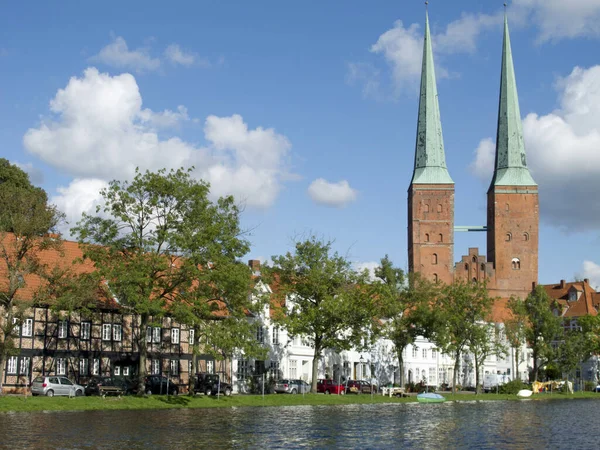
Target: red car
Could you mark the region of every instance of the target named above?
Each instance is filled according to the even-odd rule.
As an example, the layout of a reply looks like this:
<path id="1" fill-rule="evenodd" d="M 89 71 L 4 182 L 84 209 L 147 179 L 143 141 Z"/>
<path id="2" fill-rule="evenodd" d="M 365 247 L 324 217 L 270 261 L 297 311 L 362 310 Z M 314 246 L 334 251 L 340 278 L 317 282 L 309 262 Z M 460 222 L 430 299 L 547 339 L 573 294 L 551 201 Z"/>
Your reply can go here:
<path id="1" fill-rule="evenodd" d="M 371 392 L 375 393 L 377 390 L 376 386 L 372 385 L 367 381 L 358 380 L 348 380 L 345 384 L 347 393 L 361 394 L 364 393 L 370 394 Z"/>
<path id="2" fill-rule="evenodd" d="M 317 392 L 320 393 L 330 394 L 345 395 L 345 387 L 343 384 L 339 384 L 335 382 L 331 379 L 319 379 L 317 383 Z"/>

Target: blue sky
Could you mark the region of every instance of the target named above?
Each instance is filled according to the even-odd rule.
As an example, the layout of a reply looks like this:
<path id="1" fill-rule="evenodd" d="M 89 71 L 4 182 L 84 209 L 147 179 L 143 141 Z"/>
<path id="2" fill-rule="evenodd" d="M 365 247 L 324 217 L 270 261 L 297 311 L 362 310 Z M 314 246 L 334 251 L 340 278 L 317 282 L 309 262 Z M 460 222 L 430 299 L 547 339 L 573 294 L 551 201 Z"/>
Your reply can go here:
<path id="1" fill-rule="evenodd" d="M 243 225 L 251 231 L 252 250 L 247 258 L 266 258 L 289 250 L 294 239 L 312 233 L 335 240 L 335 248 L 359 265 L 376 262 L 387 253 L 401 267 L 406 268 L 406 198 L 413 165 L 424 15 L 423 2 L 377 1 L 286 2 L 264 1 L 140 2 L 45 2 L 32 7 L 16 2 L 0 6 L 0 138 L 3 156 L 25 168 L 73 222 L 97 204 L 97 191 L 107 180 L 128 178 L 136 166 L 151 169 L 195 165 L 195 175 L 211 182 L 215 195 L 231 193 L 244 203 Z M 600 286 L 599 226 L 600 220 L 600 64 L 597 49 L 600 36 L 600 0 L 513 0 L 508 6 L 512 44 L 529 165 L 540 188 L 542 226 L 540 230 L 540 282 L 548 283 L 584 275 Z M 485 225 L 486 197 L 495 135 L 500 69 L 502 1 L 431 1 L 429 6 L 447 163 L 456 185 L 456 225 Z M 455 260 L 475 246 L 485 249 L 484 234 L 456 234 Z"/>

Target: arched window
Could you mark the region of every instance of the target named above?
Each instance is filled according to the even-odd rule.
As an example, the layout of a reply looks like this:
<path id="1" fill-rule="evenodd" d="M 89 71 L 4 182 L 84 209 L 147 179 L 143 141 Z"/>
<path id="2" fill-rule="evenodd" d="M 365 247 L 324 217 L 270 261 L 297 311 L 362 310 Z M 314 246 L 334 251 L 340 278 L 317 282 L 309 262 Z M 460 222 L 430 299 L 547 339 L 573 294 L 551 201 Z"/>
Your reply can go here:
<path id="1" fill-rule="evenodd" d="M 505 208 L 505 209 L 508 213 L 509 209 L 509 205 L 510 204 L 506 203 Z"/>
<path id="2" fill-rule="evenodd" d="M 529 233 L 525 232 L 523 235 L 523 239 L 526 241 L 530 240 L 529 239 Z"/>
<path id="3" fill-rule="evenodd" d="M 481 271 L 485 271 L 485 265 L 483 262 L 481 265 Z"/>
<path id="4" fill-rule="evenodd" d="M 429 204 L 425 204 L 424 207 L 424 212 L 429 212 Z"/>
<path id="5" fill-rule="evenodd" d="M 432 253 L 432 264 L 438 264 L 438 255 L 434 253 L 433 255 Z"/>
<path id="6" fill-rule="evenodd" d="M 517 258 L 513 258 L 512 261 L 512 269 L 515 270 L 519 270 L 520 268 L 520 260 Z"/>
<path id="7" fill-rule="evenodd" d="M 442 206 L 443 205 L 439 204 L 437 206 L 437 212 L 440 213 L 442 212 Z"/>
<path id="8" fill-rule="evenodd" d="M 505 239 L 506 242 L 511 241 L 512 237 L 512 234 L 511 233 L 507 233 Z"/>
<path id="9" fill-rule="evenodd" d="M 439 236 L 439 241 L 440 243 L 443 242 L 443 234 L 440 233 Z"/>
<path id="10" fill-rule="evenodd" d="M 468 271 L 469 269 L 469 264 L 467 263 L 465 263 L 465 271 Z"/>
<path id="11" fill-rule="evenodd" d="M 475 256 L 473 256 L 472 261 L 473 263 L 477 263 L 477 257 Z"/>
<path id="12" fill-rule="evenodd" d="M 429 234 L 427 233 L 425 233 L 425 242 L 429 242 L 430 240 Z"/>
<path id="13" fill-rule="evenodd" d="M 436 284 L 439 280 L 438 275 L 439 274 L 435 273 L 433 275 L 433 280 Z"/>
<path id="14" fill-rule="evenodd" d="M 477 283 L 477 278 L 475 277 L 473 277 L 472 280 L 473 283 Z"/>

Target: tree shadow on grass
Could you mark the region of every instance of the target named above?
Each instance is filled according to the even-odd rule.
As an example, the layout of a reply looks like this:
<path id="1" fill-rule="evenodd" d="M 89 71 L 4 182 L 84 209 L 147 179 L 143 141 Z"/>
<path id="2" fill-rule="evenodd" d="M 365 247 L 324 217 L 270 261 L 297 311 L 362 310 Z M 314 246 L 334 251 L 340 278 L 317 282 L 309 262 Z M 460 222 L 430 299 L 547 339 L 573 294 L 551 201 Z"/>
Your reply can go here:
<path id="1" fill-rule="evenodd" d="M 165 396 L 157 397 L 157 400 L 164 403 L 171 405 L 188 406 L 191 400 L 188 396 Z"/>

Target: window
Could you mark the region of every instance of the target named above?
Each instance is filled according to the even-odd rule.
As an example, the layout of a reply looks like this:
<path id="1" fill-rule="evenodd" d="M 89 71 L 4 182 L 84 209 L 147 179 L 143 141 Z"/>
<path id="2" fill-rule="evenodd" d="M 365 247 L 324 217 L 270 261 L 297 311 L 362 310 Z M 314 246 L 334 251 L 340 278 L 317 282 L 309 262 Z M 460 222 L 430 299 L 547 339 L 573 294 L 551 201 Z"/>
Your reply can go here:
<path id="1" fill-rule="evenodd" d="M 473 256 L 472 261 L 473 263 L 477 263 L 477 256 Z"/>
<path id="2" fill-rule="evenodd" d="M 120 376 L 121 373 L 120 366 L 114 366 L 113 373 L 116 376 Z"/>
<path id="3" fill-rule="evenodd" d="M 170 371 L 171 375 L 175 376 L 179 375 L 179 360 L 172 359 L 170 362 Z"/>
<path id="4" fill-rule="evenodd" d="M 512 261 L 512 269 L 515 270 L 520 270 L 520 260 L 517 258 L 513 258 Z"/>
<path id="5" fill-rule="evenodd" d="M 434 253 L 433 255 L 432 253 L 432 264 L 434 265 L 438 264 L 438 255 Z"/>
<path id="6" fill-rule="evenodd" d="M 485 271 L 485 265 L 483 262 L 481 265 L 481 271 Z"/>
<path id="7" fill-rule="evenodd" d="M 80 359 L 79 364 L 79 375 L 82 376 L 87 376 L 89 371 L 89 360 L 87 359 Z"/>
<path id="8" fill-rule="evenodd" d="M 13 356 L 8 358 L 7 365 L 7 373 L 10 374 L 17 374 L 17 368 L 18 358 L 15 356 Z"/>
<path id="9" fill-rule="evenodd" d="M 433 348 L 435 349 L 432 349 L 432 359 L 435 359 L 437 356 L 437 349 Z"/>
<path id="10" fill-rule="evenodd" d="M 269 374 L 270 378 L 277 380 L 279 379 L 279 371 L 280 365 L 278 361 L 271 361 L 270 364 L 269 370 Z"/>
<path id="11" fill-rule="evenodd" d="M 100 359 L 96 359 L 96 358 L 92 360 L 92 375 L 99 375 L 100 373 Z"/>
<path id="12" fill-rule="evenodd" d="M 118 324 L 113 324 L 112 327 L 112 336 L 114 341 L 121 341 L 122 339 L 122 325 Z"/>
<path id="13" fill-rule="evenodd" d="M 437 206 L 437 212 L 440 213 L 442 212 L 442 206 L 443 205 L 439 204 Z"/>
<path id="14" fill-rule="evenodd" d="M 195 331 L 192 327 L 190 330 L 189 328 L 189 345 L 194 345 L 195 337 Z"/>
<path id="15" fill-rule="evenodd" d="M 91 335 L 91 323 L 89 322 L 83 322 L 81 323 L 80 334 L 80 339 L 83 340 L 89 340 Z"/>
<path id="16" fill-rule="evenodd" d="M 20 361 L 19 374 L 21 375 L 25 375 L 25 376 L 29 374 L 30 363 L 31 361 L 30 357 L 22 357 Z"/>
<path id="17" fill-rule="evenodd" d="M 473 283 L 477 283 L 477 281 L 478 281 L 476 277 L 473 277 L 472 280 Z"/>
<path id="18" fill-rule="evenodd" d="M 507 233 L 505 237 L 505 241 L 511 241 L 512 237 L 512 234 L 511 233 Z"/>
<path id="19" fill-rule="evenodd" d="M 25 337 L 30 337 L 32 336 L 33 326 L 33 319 L 25 319 L 22 324 L 21 334 Z"/>
<path id="20" fill-rule="evenodd" d="M 413 345 L 412 352 L 412 356 L 413 358 L 417 358 L 418 354 L 418 347 L 414 346 Z"/>
<path id="21" fill-rule="evenodd" d="M 147 343 L 151 343 L 152 341 L 152 327 L 147 327 L 146 332 L 146 341 Z"/>
<path id="22" fill-rule="evenodd" d="M 207 360 L 206 363 L 206 369 L 207 373 L 214 373 L 214 361 L 212 360 Z"/>
<path id="23" fill-rule="evenodd" d="M 155 343 L 160 343 L 161 341 L 161 327 L 153 327 L 152 332 L 152 342 Z"/>
<path id="24" fill-rule="evenodd" d="M 439 274 L 435 273 L 433 275 L 433 280 L 436 284 L 439 280 L 438 275 Z"/>
<path id="25" fill-rule="evenodd" d="M 56 361 L 56 374 L 59 375 L 66 375 L 66 359 L 64 358 L 57 358 Z"/>
<path id="26" fill-rule="evenodd" d="M 507 202 L 505 205 L 505 209 L 508 213 L 509 209 L 509 205 Z"/>
<path id="27" fill-rule="evenodd" d="M 427 353 L 428 353 L 426 348 L 422 349 L 422 357 L 423 359 L 427 359 Z"/>
<path id="28" fill-rule="evenodd" d="M 129 376 L 130 374 L 130 367 L 128 366 L 124 366 L 122 369 L 122 375 L 125 376 Z"/>
<path id="29" fill-rule="evenodd" d="M 294 379 L 298 378 L 297 377 L 297 360 L 289 360 L 289 378 Z"/>
<path id="30" fill-rule="evenodd" d="M 273 328 L 272 343 L 274 345 L 279 345 L 279 328 L 280 327 L 276 326 Z"/>
<path id="31" fill-rule="evenodd" d="M 111 336 L 112 326 L 111 324 L 103 324 L 102 327 L 102 340 L 105 341 L 109 341 L 111 340 Z"/>
<path id="32" fill-rule="evenodd" d="M 429 211 L 429 204 L 425 204 L 424 207 L 424 212 L 428 213 Z"/>
<path id="33" fill-rule="evenodd" d="M 439 236 L 439 242 L 442 243 L 443 241 L 443 234 L 440 233 Z"/>
<path id="34" fill-rule="evenodd" d="M 180 342 L 180 329 L 178 328 L 175 328 L 171 329 L 171 343 L 174 344 L 179 344 Z"/>
<path id="35" fill-rule="evenodd" d="M 158 359 L 152 359 L 151 364 L 151 374 L 154 375 L 159 375 L 160 373 L 160 360 Z"/>
<path id="36" fill-rule="evenodd" d="M 529 239 L 529 233 L 525 232 L 523 235 L 523 237 L 524 241 L 528 241 Z"/>
<path id="37" fill-rule="evenodd" d="M 238 359 L 237 370 L 237 375 L 240 380 L 244 380 L 247 378 L 248 374 L 248 360 L 246 359 Z"/>
<path id="38" fill-rule="evenodd" d="M 435 368 L 429 368 L 429 373 L 428 384 L 431 385 L 435 385 Z"/>
<path id="39" fill-rule="evenodd" d="M 465 271 L 469 271 L 469 264 L 467 263 L 465 263 L 465 267 L 464 265 Z"/>
<path id="40" fill-rule="evenodd" d="M 425 233 L 425 242 L 429 242 L 430 241 L 430 237 L 428 233 Z"/>
<path id="41" fill-rule="evenodd" d="M 262 344 L 264 343 L 264 327 L 259 325 L 257 328 L 256 338 L 259 343 Z"/>
<path id="42" fill-rule="evenodd" d="M 63 320 L 58 322 L 58 338 L 64 339 L 62 338 L 67 338 L 68 332 L 68 328 L 67 323 L 68 322 Z"/>

